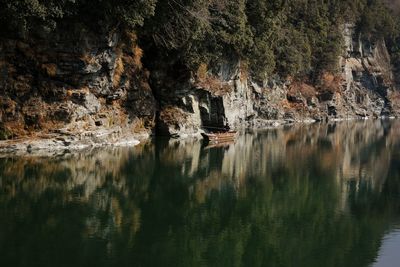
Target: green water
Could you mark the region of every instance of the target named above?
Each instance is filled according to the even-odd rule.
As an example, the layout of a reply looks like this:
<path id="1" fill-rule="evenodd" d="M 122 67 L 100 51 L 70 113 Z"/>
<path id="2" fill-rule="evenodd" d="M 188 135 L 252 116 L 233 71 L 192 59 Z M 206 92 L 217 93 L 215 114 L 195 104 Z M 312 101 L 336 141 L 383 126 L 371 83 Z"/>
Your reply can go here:
<path id="1" fill-rule="evenodd" d="M 400 194 L 400 121 L 367 121 L 354 123 L 322 124 L 260 131 L 242 134 L 236 143 L 227 147 L 207 148 L 199 141 L 156 140 L 133 148 L 104 149 L 60 156 L 33 156 L 0 159 L 0 266 L 208 266 L 353 266 L 399 266 L 400 237 Z"/>

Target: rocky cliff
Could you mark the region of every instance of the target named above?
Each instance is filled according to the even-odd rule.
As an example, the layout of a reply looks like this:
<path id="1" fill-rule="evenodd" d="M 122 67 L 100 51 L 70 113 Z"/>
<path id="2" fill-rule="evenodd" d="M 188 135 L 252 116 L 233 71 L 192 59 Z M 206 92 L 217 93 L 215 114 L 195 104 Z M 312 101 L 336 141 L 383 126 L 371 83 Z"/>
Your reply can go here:
<path id="1" fill-rule="evenodd" d="M 90 145 L 94 143 L 115 142 L 122 139 L 129 140 L 133 134 L 148 133 L 153 126 L 156 103 L 147 81 L 148 73 L 141 65 L 142 50 L 137 46 L 135 35 L 128 33 L 120 34 L 109 30 L 99 33 L 86 30 L 78 24 L 75 27 L 57 31 L 50 34 L 44 33 L 19 40 L 0 40 L 0 123 L 2 139 L 13 139 L 28 136 L 34 138 L 62 137 L 53 146 L 77 143 L 81 145 Z"/>
<path id="2" fill-rule="evenodd" d="M 272 77 L 262 82 L 255 81 L 248 72 L 244 63 L 237 60 L 224 61 L 216 66 L 207 66 L 203 65 L 194 73 L 188 73 L 183 77 L 189 77 L 184 82 L 176 83 L 171 82 L 169 77 L 161 68 L 153 71 L 158 74 L 151 77 L 155 81 L 153 89 L 157 91 L 161 101 L 159 118 L 162 132 L 171 135 L 184 135 L 198 132 L 201 126 L 238 128 L 252 126 L 260 127 L 264 126 L 305 121 L 338 120 L 354 118 L 371 118 L 397 116 L 399 111 L 399 95 L 395 88 L 390 58 L 384 40 L 373 42 L 366 40 L 361 40 L 352 24 L 348 24 L 343 27 L 345 46 L 343 54 L 339 60 L 340 70 L 338 74 L 324 73 L 319 77 L 317 82 L 312 83 L 306 80 L 289 78 Z M 171 113 L 175 116 L 166 116 Z"/>
<path id="3" fill-rule="evenodd" d="M 163 62 L 162 58 L 149 57 L 144 67 L 142 60 L 143 52 L 134 33 L 122 33 L 109 29 L 96 32 L 77 25 L 50 33 L 42 33 L 18 40 L 2 39 L 0 43 L 0 127 L 1 139 L 12 139 L 2 145 L 12 149 L 20 148 L 13 140 L 27 137 L 26 148 L 82 146 L 130 141 L 140 136 L 156 133 L 178 137 L 197 135 L 206 127 L 228 127 L 232 128 L 257 127 L 300 121 L 396 116 L 400 108 L 399 94 L 395 89 L 389 55 L 384 42 L 380 40 L 373 42 L 359 39 L 353 27 L 349 24 L 344 26 L 343 33 L 346 47 L 340 60 L 341 73 L 337 74 L 323 73 L 316 82 L 275 76 L 261 82 L 253 79 L 248 70 L 246 63 L 234 58 L 222 60 L 212 66 L 202 65 L 195 71 L 191 71 L 175 62 Z M 52 140 L 42 143 L 31 140 Z"/>

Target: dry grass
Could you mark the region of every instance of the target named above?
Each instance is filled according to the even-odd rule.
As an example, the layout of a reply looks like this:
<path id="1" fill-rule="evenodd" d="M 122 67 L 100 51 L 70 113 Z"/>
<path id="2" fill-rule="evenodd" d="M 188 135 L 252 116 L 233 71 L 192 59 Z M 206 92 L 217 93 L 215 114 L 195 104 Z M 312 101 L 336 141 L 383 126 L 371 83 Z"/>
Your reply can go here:
<path id="1" fill-rule="evenodd" d="M 72 95 L 74 92 L 81 92 L 87 94 L 91 93 L 90 92 L 90 90 L 88 86 L 85 86 L 78 88 L 74 90 L 70 90 L 71 92 Z"/>
<path id="2" fill-rule="evenodd" d="M 400 109 L 400 91 L 396 90 L 395 90 L 390 93 L 389 94 L 389 98 L 392 103 L 393 108 L 398 109 Z"/>
<path id="3" fill-rule="evenodd" d="M 135 67 L 140 70 L 143 67 L 142 64 L 143 51 L 140 47 L 136 45 L 133 49 L 133 62 Z"/>
<path id="4" fill-rule="evenodd" d="M 204 89 L 212 93 L 213 95 L 218 96 L 222 96 L 227 94 L 232 91 L 231 90 L 231 86 L 227 83 L 222 81 L 217 78 L 213 77 L 207 77 L 206 79 L 202 81 L 197 81 L 196 86 Z"/>
<path id="5" fill-rule="evenodd" d="M 31 48 L 29 44 L 22 42 L 18 42 L 17 41 L 16 46 L 21 53 L 27 58 L 30 60 L 36 61 L 36 56 L 37 58 L 36 52 Z"/>
<path id="6" fill-rule="evenodd" d="M 330 73 L 323 73 L 320 80 L 321 82 L 321 88 L 320 86 L 321 91 L 328 91 L 332 93 L 340 92 L 341 90 L 341 82 L 342 78 L 340 76 L 334 75 Z"/>
<path id="7" fill-rule="evenodd" d="M 44 72 L 50 77 L 55 77 L 57 73 L 57 65 L 55 64 L 43 64 L 41 67 Z"/>
<path id="8" fill-rule="evenodd" d="M 240 71 L 240 78 L 241 82 L 246 82 L 244 81 L 248 80 L 249 69 L 249 65 L 247 61 L 242 61 L 241 60 L 239 69 Z"/>
<path id="9" fill-rule="evenodd" d="M 307 99 L 309 99 L 315 96 L 316 96 L 316 89 L 312 86 L 302 82 L 294 82 L 290 87 L 288 93 L 294 95 L 295 95 L 298 93 L 299 93 L 304 97 Z"/>
<path id="10" fill-rule="evenodd" d="M 196 78 L 199 80 L 205 80 L 207 78 L 207 74 L 208 68 L 207 64 L 203 63 L 201 63 L 196 73 Z"/>
<path id="11" fill-rule="evenodd" d="M 4 123 L 4 127 L 8 129 L 11 133 L 11 139 L 17 138 L 20 137 L 27 135 L 27 133 L 24 122 L 20 120 L 14 120 L 16 121 L 12 121 Z"/>
<path id="12" fill-rule="evenodd" d="M 127 31 L 124 33 L 126 37 L 130 42 L 135 43 L 137 42 L 137 36 L 135 32 L 131 32 Z"/>
<path id="13" fill-rule="evenodd" d="M 78 58 L 81 60 L 86 64 L 91 64 L 94 62 L 95 58 L 92 56 L 88 54 L 83 54 Z"/>
<path id="14" fill-rule="evenodd" d="M 68 98 L 72 97 L 73 93 L 73 90 L 69 89 L 67 89 L 66 92 L 66 97 Z"/>
<path id="15" fill-rule="evenodd" d="M 115 69 L 113 79 L 113 84 L 114 88 L 117 88 L 120 84 L 121 78 L 125 70 L 125 69 L 122 58 L 120 57 L 118 57 L 115 64 Z"/>
<path id="16" fill-rule="evenodd" d="M 168 106 L 161 111 L 160 116 L 161 120 L 165 122 L 168 122 L 174 124 L 178 124 L 187 118 L 187 114 L 185 113 L 180 109 L 176 107 Z"/>
<path id="17" fill-rule="evenodd" d="M 137 42 L 137 37 L 136 33 L 132 32 L 125 32 L 124 35 L 125 42 L 121 43 L 120 49 L 125 52 L 124 53 L 124 63 L 133 65 L 137 70 L 141 70 L 143 67 L 142 63 L 143 51 L 138 45 Z"/>
<path id="18" fill-rule="evenodd" d="M 292 108 L 291 105 L 287 99 L 283 99 L 282 102 L 281 100 L 279 106 L 283 107 L 285 109 L 290 109 Z"/>
<path id="19" fill-rule="evenodd" d="M 2 68 L 8 65 L 8 62 L 5 61 L 0 59 L 0 68 Z"/>
<path id="20" fill-rule="evenodd" d="M 140 133 L 146 130 L 145 125 L 144 119 L 140 118 L 136 120 L 133 125 L 132 130 L 135 133 Z"/>
<path id="21" fill-rule="evenodd" d="M 224 82 L 220 80 L 216 77 L 208 75 L 207 66 L 206 64 L 201 64 L 198 69 L 196 73 L 196 79 L 195 86 L 206 90 L 210 92 L 214 95 L 217 96 L 221 96 L 225 95 L 231 91 L 231 86 L 226 82 Z"/>

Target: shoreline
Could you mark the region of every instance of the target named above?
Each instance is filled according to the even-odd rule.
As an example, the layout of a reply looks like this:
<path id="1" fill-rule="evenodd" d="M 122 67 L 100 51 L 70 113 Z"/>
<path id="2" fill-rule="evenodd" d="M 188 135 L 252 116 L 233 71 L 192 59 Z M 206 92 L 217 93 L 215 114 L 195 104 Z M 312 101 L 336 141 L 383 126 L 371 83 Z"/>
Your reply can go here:
<path id="1" fill-rule="evenodd" d="M 119 129 L 112 129 L 108 130 L 91 131 L 74 134 L 58 133 L 45 134 L 36 136 L 27 137 L 11 140 L 0 141 L 0 158 L 11 156 L 22 156 L 31 155 L 44 156 L 59 155 L 103 147 L 133 147 L 150 138 L 150 134 L 146 133 L 124 133 Z"/>
<path id="2" fill-rule="evenodd" d="M 26 156 L 30 155 L 39 156 L 53 156 L 93 149 L 97 148 L 126 147 L 134 147 L 152 138 L 153 135 L 146 133 L 123 133 L 119 127 L 118 129 L 114 129 L 95 131 L 91 131 L 73 134 L 69 133 L 57 133 L 45 134 L 17 139 L 0 141 L 0 158 L 16 156 Z M 251 124 L 240 128 L 236 126 L 237 131 L 250 130 L 275 129 L 279 127 L 301 125 L 308 125 L 320 122 L 312 119 L 305 119 L 303 120 L 288 121 L 282 120 L 256 120 Z M 344 118 L 330 119 L 323 123 L 352 121 L 381 120 L 392 120 L 397 118 L 393 116 L 388 117 L 370 118 Z M 200 131 L 194 134 L 187 133 L 183 133 L 178 137 L 169 137 L 172 139 L 180 141 L 192 138 L 198 139 L 202 139 Z"/>

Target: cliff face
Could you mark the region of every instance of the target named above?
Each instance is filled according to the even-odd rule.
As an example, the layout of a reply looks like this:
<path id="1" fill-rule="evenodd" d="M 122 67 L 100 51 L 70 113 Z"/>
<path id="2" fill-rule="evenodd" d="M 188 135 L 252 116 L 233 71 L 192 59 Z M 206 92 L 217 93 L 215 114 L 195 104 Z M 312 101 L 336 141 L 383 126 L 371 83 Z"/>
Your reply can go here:
<path id="1" fill-rule="evenodd" d="M 147 132 L 154 125 L 155 101 L 147 81 L 148 73 L 142 68 L 140 60 L 142 53 L 133 34 L 118 34 L 111 31 L 96 34 L 77 25 L 73 29 L 59 30 L 49 35 L 44 34 L 22 40 L 1 40 L 0 45 L 0 117 L 2 138 L 43 135 L 47 137 L 55 133 L 66 136 L 66 142 L 73 137 L 83 141 L 98 142 L 126 137 L 135 133 Z"/>
<path id="2" fill-rule="evenodd" d="M 155 89 L 161 91 L 161 114 L 174 109 L 181 119 L 175 117 L 161 116 L 162 129 L 164 133 L 176 135 L 188 133 L 187 125 L 191 125 L 190 133 L 197 132 L 199 124 L 214 127 L 222 127 L 226 125 L 232 128 L 251 126 L 263 126 L 280 123 L 285 123 L 297 121 L 326 120 L 388 116 L 397 116 L 399 111 L 399 97 L 396 91 L 388 52 L 383 40 L 372 43 L 368 41 L 363 41 L 357 36 L 353 25 L 346 24 L 343 31 L 346 48 L 340 60 L 341 73 L 335 75 L 330 73 L 323 73 L 316 85 L 297 80 L 272 77 L 260 84 L 252 79 L 242 62 L 233 60 L 226 61 L 217 66 L 201 66 L 198 71 L 183 83 L 165 87 L 165 75 L 156 75 Z"/>
<path id="3" fill-rule="evenodd" d="M 394 90 L 392 67 L 390 63 L 390 57 L 384 41 L 380 40 L 375 44 L 365 41 L 364 42 L 354 36 L 354 29 L 352 25 L 346 25 L 345 31 L 346 52 L 345 56 L 341 59 L 342 74 L 344 83 L 342 90 L 344 103 L 349 103 L 351 106 L 342 105 L 345 110 L 361 117 L 368 116 L 380 116 L 384 115 L 389 116 L 396 112 L 392 107 L 392 102 L 396 101 L 393 97 Z"/>
<path id="4" fill-rule="evenodd" d="M 272 124 L 311 120 L 359 118 L 397 115 L 400 108 L 399 95 L 396 91 L 388 52 L 383 41 L 372 42 L 362 41 L 355 34 L 353 25 L 345 25 L 343 31 L 346 47 L 344 54 L 340 59 L 341 75 L 323 73 L 316 86 L 304 81 L 271 77 L 263 82 L 256 82 L 249 74 L 245 63 L 235 59 L 225 60 L 214 66 L 201 65 L 196 72 L 191 72 L 178 64 L 154 60 L 147 71 L 143 66 L 141 60 L 143 52 L 137 44 L 136 36 L 131 33 L 118 33 L 111 30 L 96 34 L 76 25 L 73 29 L 59 30 L 49 35 L 44 34 L 25 40 L 1 40 L 0 45 L 0 117 L 1 137 L 5 139 L 28 136 L 46 137 L 63 136 L 54 142 L 65 145 L 77 140 L 83 144 L 114 142 L 144 133 L 148 134 L 157 129 L 158 133 L 177 136 L 197 135 L 203 126 L 238 128 L 252 126 L 267 126 Z"/>

